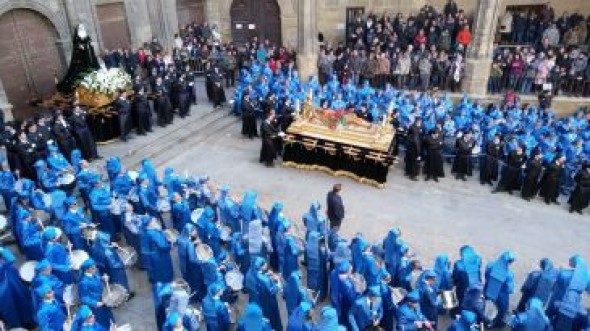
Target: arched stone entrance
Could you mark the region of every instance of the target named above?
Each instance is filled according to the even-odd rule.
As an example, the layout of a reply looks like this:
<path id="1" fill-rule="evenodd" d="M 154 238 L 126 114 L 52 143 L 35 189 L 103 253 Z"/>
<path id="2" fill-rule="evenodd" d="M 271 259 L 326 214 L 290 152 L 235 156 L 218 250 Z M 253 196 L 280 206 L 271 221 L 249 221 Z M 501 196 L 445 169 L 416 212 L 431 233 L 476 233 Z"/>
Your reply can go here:
<path id="1" fill-rule="evenodd" d="M 199 24 L 204 22 L 205 18 L 205 0 L 177 0 L 176 4 L 177 10 L 178 25 L 182 28 L 188 24 L 195 22 Z"/>
<path id="2" fill-rule="evenodd" d="M 48 18 L 36 11 L 28 9 L 12 9 L 0 16 L 0 49 L 4 50 L 0 54 L 0 75 L 8 100 L 13 106 L 13 116 L 17 119 L 23 119 L 33 114 L 29 104 L 31 100 L 47 97 L 53 93 L 55 88 L 55 77 L 61 77 L 63 68 L 56 42 L 59 38 L 58 31 Z"/>
<path id="3" fill-rule="evenodd" d="M 260 41 L 268 39 L 275 44 L 280 45 L 282 41 L 281 34 L 281 10 L 276 0 L 233 0 L 230 11 L 232 38 L 234 42 L 241 43 L 249 41 L 252 37 L 257 36 Z"/>

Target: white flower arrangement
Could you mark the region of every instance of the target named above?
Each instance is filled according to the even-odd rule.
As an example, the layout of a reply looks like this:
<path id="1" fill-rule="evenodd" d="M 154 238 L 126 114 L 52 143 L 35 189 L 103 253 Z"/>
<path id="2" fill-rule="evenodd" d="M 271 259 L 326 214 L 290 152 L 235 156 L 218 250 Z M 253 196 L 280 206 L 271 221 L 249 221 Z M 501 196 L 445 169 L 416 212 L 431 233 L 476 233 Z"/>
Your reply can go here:
<path id="1" fill-rule="evenodd" d="M 112 68 L 110 69 L 103 68 L 90 73 L 84 77 L 80 83 L 80 85 L 92 92 L 110 95 L 114 95 L 121 89 L 129 89 L 132 84 L 131 76 L 123 70 L 119 68 Z"/>

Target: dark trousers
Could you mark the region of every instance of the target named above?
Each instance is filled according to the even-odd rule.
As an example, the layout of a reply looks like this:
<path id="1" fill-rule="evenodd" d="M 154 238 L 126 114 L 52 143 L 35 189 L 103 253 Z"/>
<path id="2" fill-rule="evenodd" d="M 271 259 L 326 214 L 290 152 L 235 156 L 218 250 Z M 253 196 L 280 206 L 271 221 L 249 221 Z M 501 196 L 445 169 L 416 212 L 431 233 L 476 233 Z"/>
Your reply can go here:
<path id="1" fill-rule="evenodd" d="M 235 85 L 235 70 L 226 70 L 226 86 L 227 88 L 236 86 Z"/>
<path id="2" fill-rule="evenodd" d="M 119 113 L 119 120 L 120 136 L 121 140 L 126 141 L 128 133 L 129 123 L 129 113 Z"/>

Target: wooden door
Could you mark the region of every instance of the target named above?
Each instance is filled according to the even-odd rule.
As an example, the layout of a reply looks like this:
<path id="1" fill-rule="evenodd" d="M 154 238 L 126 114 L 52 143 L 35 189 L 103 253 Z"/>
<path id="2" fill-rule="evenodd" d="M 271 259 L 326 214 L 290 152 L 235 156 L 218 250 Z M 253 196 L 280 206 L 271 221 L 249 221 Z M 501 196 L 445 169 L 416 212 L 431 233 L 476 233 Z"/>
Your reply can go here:
<path id="1" fill-rule="evenodd" d="M 131 41 L 124 3 L 114 3 L 99 5 L 97 5 L 97 14 L 104 48 L 109 50 L 130 48 L 131 44 Z"/>
<path id="2" fill-rule="evenodd" d="M 57 46 L 58 34 L 51 22 L 44 16 L 34 11 L 26 9 L 15 9 L 0 16 L 0 75 L 9 101 L 13 106 L 13 112 L 15 119 L 25 119 L 33 115 L 33 109 L 30 105 L 32 100 L 47 98 L 55 92 L 55 77 L 61 77 L 63 71 Z"/>
<path id="3" fill-rule="evenodd" d="M 177 14 L 179 27 L 182 28 L 187 25 L 193 23 L 199 24 L 203 23 L 205 19 L 204 10 L 204 0 L 177 0 Z"/>
<path id="4" fill-rule="evenodd" d="M 276 0 L 234 0 L 230 11 L 232 27 L 232 38 L 235 42 L 240 43 L 249 42 L 253 36 L 257 36 L 260 42 L 268 39 L 276 45 L 280 45 L 282 40 L 281 31 L 281 27 L 280 8 Z"/>

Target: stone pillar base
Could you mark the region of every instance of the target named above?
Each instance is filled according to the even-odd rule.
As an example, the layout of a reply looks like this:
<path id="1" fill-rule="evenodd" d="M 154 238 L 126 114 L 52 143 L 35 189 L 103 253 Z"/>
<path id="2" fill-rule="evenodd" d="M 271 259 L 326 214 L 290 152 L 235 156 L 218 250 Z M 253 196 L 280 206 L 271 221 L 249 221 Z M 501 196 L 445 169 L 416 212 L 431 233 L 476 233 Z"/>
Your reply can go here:
<path id="1" fill-rule="evenodd" d="M 485 96 L 487 93 L 488 79 L 490 74 L 492 59 L 490 58 L 481 59 L 467 58 L 465 62 L 465 76 L 462 85 L 463 92 L 476 96 Z"/>
<path id="2" fill-rule="evenodd" d="M 317 54 L 313 53 L 308 54 L 298 54 L 297 58 L 297 62 L 298 70 L 300 77 L 301 81 L 304 82 L 311 76 L 317 76 Z"/>
<path id="3" fill-rule="evenodd" d="M 6 102 L 0 101 L 0 108 L 4 113 L 5 122 L 13 121 L 15 119 L 13 113 L 13 108 L 12 104 Z"/>

